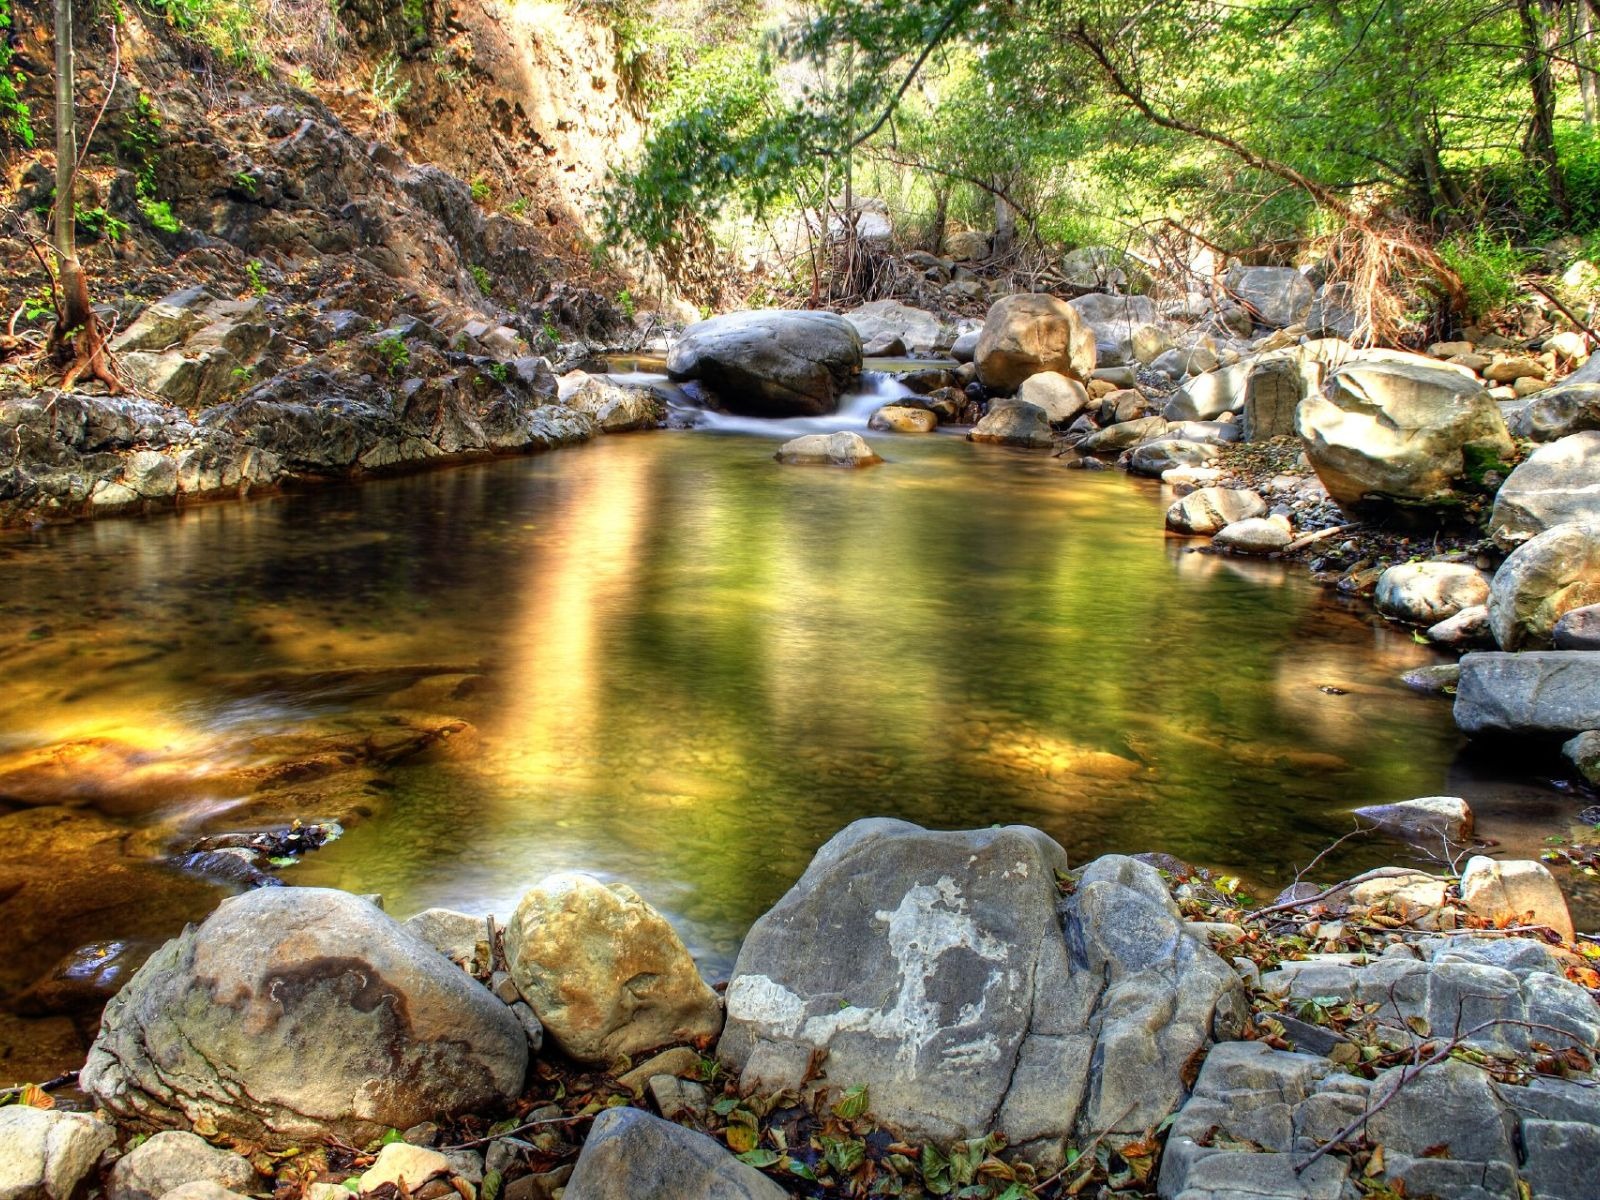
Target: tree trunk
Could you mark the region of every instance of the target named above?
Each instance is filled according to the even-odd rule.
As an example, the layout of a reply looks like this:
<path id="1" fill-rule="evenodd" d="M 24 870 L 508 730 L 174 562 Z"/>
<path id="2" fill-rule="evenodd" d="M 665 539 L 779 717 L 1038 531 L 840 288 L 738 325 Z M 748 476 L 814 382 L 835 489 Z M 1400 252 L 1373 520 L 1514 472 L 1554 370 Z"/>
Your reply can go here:
<path id="1" fill-rule="evenodd" d="M 75 202 L 77 163 L 77 144 L 74 96 L 75 72 L 71 0 L 55 0 L 56 84 L 55 104 L 56 144 L 56 193 L 54 211 L 54 242 L 59 289 L 55 327 L 48 348 L 63 368 L 61 388 L 69 391 L 84 374 L 101 380 L 114 395 L 123 389 L 107 359 L 103 336 L 90 300 L 87 279 L 75 250 Z"/>
<path id="2" fill-rule="evenodd" d="M 1016 209 L 999 193 L 1004 190 L 1004 180 L 996 178 L 994 185 L 996 189 L 994 199 L 995 228 L 992 246 L 992 255 L 999 257 L 1009 253 L 1015 245 L 1016 231 Z"/>
<path id="3" fill-rule="evenodd" d="M 1526 152 L 1544 174 L 1552 205 L 1564 220 L 1570 219 L 1571 212 L 1555 142 L 1554 129 L 1555 100 L 1551 64 L 1559 37 L 1559 26 L 1548 6 L 1549 0 L 1518 0 L 1518 9 L 1523 37 L 1524 60 L 1529 80 L 1532 104 Z"/>
<path id="4" fill-rule="evenodd" d="M 1579 0 L 1574 11 L 1574 58 L 1577 64 L 1584 126 L 1593 128 L 1600 118 L 1600 78 L 1596 74 L 1594 38 L 1595 28 L 1594 16 L 1588 5 Z"/>
<path id="5" fill-rule="evenodd" d="M 928 237 L 929 243 L 926 248 L 935 255 L 942 255 L 944 240 L 948 224 L 948 209 L 951 186 L 947 181 L 939 180 L 934 183 L 935 205 Z"/>

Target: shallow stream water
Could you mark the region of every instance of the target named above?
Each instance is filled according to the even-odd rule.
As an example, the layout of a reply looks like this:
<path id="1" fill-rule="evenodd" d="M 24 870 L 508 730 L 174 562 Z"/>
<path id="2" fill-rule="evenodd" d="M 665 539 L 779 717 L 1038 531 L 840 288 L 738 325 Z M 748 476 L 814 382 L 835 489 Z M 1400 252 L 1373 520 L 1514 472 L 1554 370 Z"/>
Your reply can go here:
<path id="1" fill-rule="evenodd" d="M 745 929 L 795 878 L 820 844 L 854 818 L 885 814 L 945 828 L 1025 821 L 1057 837 L 1075 863 L 1108 851 L 1161 850 L 1275 888 L 1350 827 L 1353 806 L 1445 792 L 1469 797 L 1489 835 L 1532 845 L 1574 806 L 1570 796 L 1526 778 L 1529 765 L 1465 759 L 1446 702 L 1409 693 L 1398 673 L 1440 659 L 1401 630 L 1311 584 L 1301 567 L 1221 558 L 1163 534 L 1161 488 L 1117 473 L 1070 471 L 1047 455 L 974 445 L 950 435 L 878 438 L 886 465 L 859 472 L 778 466 L 772 440 L 724 431 L 617 436 L 571 451 L 156 517 L 50 529 L 0 542 L 0 755 L 96 739 L 135 749 L 139 771 L 191 764 L 195 787 L 91 791 L 58 798 L 120 839 L 111 859 L 10 863 L 0 879 L 0 1006 L 69 949 L 100 937 L 167 935 L 214 904 L 216 893 L 147 864 L 196 828 L 227 828 L 235 797 L 208 772 L 258 736 L 418 712 L 468 723 L 451 749 L 391 766 L 367 784 L 369 817 L 283 874 L 285 881 L 381 893 L 396 916 L 434 905 L 508 915 L 523 889 L 548 872 L 572 868 L 627 882 L 669 914 L 712 977 L 726 972 Z M 1347 844 L 1319 870 L 1327 875 L 1402 858 L 1409 852 L 1372 838 Z M 290 686 L 333 668 L 400 668 L 406 685 Z M 11 847 L 50 846 L 22 828 L 42 811 L 11 799 L 0 818 Z M 0 1075 L 44 1034 L 44 1024 L 0 1027 Z M 421 663 L 445 681 L 430 689 L 405 673 Z M 299 817 L 321 816 L 311 792 Z"/>

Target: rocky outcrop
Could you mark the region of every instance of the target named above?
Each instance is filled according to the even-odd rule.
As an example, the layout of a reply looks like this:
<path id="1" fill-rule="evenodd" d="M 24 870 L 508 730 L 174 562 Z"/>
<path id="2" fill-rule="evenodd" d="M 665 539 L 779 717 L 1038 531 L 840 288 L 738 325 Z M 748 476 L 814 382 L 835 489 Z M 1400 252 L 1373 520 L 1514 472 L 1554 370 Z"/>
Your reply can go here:
<path id="1" fill-rule="evenodd" d="M 1513 470 L 1497 492 L 1490 522 L 1491 537 L 1507 550 L 1556 525 L 1582 521 L 1600 522 L 1600 430 L 1574 434 L 1539 448 Z"/>
<path id="2" fill-rule="evenodd" d="M 278 1145 L 335 1134 L 360 1144 L 391 1128 L 405 1128 L 424 1119 L 493 1107 L 520 1094 L 528 1059 L 528 1036 L 506 1005 L 369 902 L 346 893 L 314 888 L 270 888 L 226 900 L 206 921 L 166 944 L 108 1006 L 80 1082 L 106 1110 L 125 1120 L 163 1126 L 200 1124 L 255 1141 Z"/>
<path id="3" fill-rule="evenodd" d="M 833 313 L 784 310 L 762 310 L 717 316 L 690 326 L 668 354 L 667 372 L 676 381 L 696 380 L 728 411 L 759 417 L 819 416 L 833 413 L 841 394 L 859 374 L 862 362 L 861 340 L 852 323 Z"/>
<path id="4" fill-rule="evenodd" d="M 1554 627 L 1566 612 L 1600 602 L 1600 522 L 1588 524 L 1561 524 L 1546 530 L 1516 548 L 1496 572 L 1488 599 L 1489 621 L 1495 640 L 1503 651 L 1551 646 Z"/>
<path id="5" fill-rule="evenodd" d="M 1469 735 L 1518 735 L 1561 739 L 1600 727 L 1600 651 L 1529 651 L 1520 653 L 1477 652 L 1464 655 L 1454 710 L 1456 724 Z"/>
<path id="6" fill-rule="evenodd" d="M 1094 370 L 1096 359 L 1094 332 L 1072 307 L 1053 297 L 1040 294 L 1018 294 L 999 299 L 989 310 L 975 350 L 978 378 L 989 389 L 1004 393 L 1014 392 L 1028 377 L 1048 370 L 1082 381 L 1088 379 Z"/>
<path id="7" fill-rule="evenodd" d="M 633 1108 L 609 1108 L 596 1117 L 565 1191 L 566 1200 L 729 1200 L 785 1200 L 785 1191 L 753 1168 L 738 1161 L 725 1148 L 706 1136 Z"/>
<path id="8" fill-rule="evenodd" d="M 70 1200 L 103 1153 L 113 1145 L 116 1136 L 113 1127 L 91 1114 L 49 1110 L 18 1104 L 0 1106 L 0 1200 Z"/>
<path id="9" fill-rule="evenodd" d="M 1374 595 L 1375 607 L 1384 615 L 1419 625 L 1432 625 L 1452 617 L 1465 608 L 1486 603 L 1490 593 L 1490 584 L 1483 572 L 1468 564 L 1456 562 L 1430 561 L 1398 564 L 1385 570 L 1379 578 Z"/>
<path id="10" fill-rule="evenodd" d="M 586 375 L 579 378 L 563 377 L 561 395 L 563 405 L 590 418 L 601 432 L 610 434 L 637 431 L 659 427 L 665 419 L 666 411 L 664 402 L 645 388 L 622 386 L 600 377 Z"/>
<path id="11" fill-rule="evenodd" d="M 1457 489 L 1488 464 L 1510 458 L 1514 450 L 1499 410 L 1482 385 L 1467 372 L 1417 356 L 1392 355 L 1378 361 L 1354 361 L 1331 372 L 1319 395 L 1308 396 L 1298 409 L 1297 424 L 1309 460 L 1334 501 L 1351 514 L 1390 513 L 1396 508 L 1451 509 L 1460 505 Z"/>
<path id="12" fill-rule="evenodd" d="M 1184 1096 L 1183 1065 L 1238 1019 L 1238 981 L 1232 971 L 1187 932 L 1155 869 L 1115 855 L 1089 864 L 1065 898 L 1055 882 L 1067 865 L 1061 847 L 1034 829 L 1012 827 L 955 833 L 931 832 L 901 821 L 878 819 L 854 822 L 820 850 L 800 882 L 753 927 L 742 948 L 727 993 L 728 1023 L 717 1053 L 748 1089 L 866 1086 L 876 1118 L 905 1137 L 943 1142 L 1001 1131 L 1023 1153 L 1043 1163 L 1061 1162 L 1065 1141 L 1084 1131 L 1134 1132 L 1157 1124 Z M 822 1054 L 827 1081 L 815 1084 L 811 1066 Z"/>
<path id="13" fill-rule="evenodd" d="M 567 1055 L 581 1062 L 606 1064 L 619 1057 L 677 1042 L 708 1042 L 720 1031 L 722 1016 L 718 999 L 701 978 L 689 954 L 668 922 L 625 884 L 605 885 L 585 874 L 554 874 L 524 894 L 504 935 L 511 978 L 548 1033 Z"/>
<path id="14" fill-rule="evenodd" d="M 884 461 L 859 434 L 847 431 L 830 434 L 816 434 L 804 435 L 784 443 L 774 455 L 779 462 L 792 465 L 829 465 L 855 468 L 878 464 Z"/>

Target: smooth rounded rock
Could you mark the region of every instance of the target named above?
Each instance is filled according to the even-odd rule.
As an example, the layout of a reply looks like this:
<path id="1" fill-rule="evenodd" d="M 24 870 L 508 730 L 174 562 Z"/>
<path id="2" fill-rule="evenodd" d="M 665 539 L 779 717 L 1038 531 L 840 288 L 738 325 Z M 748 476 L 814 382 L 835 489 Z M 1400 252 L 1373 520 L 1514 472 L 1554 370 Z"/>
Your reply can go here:
<path id="1" fill-rule="evenodd" d="M 1480 604 L 1464 607 L 1452 616 L 1438 622 L 1427 629 L 1425 635 L 1434 643 L 1458 649 L 1492 647 L 1494 643 L 1487 605 Z"/>
<path id="2" fill-rule="evenodd" d="M 1374 597 L 1376 608 L 1386 616 L 1418 625 L 1433 625 L 1453 616 L 1465 608 L 1484 604 L 1489 597 L 1490 581 L 1477 568 L 1465 563 L 1427 561 L 1398 564 L 1385 570 L 1379 578 Z"/>
<path id="3" fill-rule="evenodd" d="M 672 1043 L 714 1039 L 722 1024 L 722 1008 L 671 925 L 626 884 L 606 885 L 584 874 L 562 873 L 548 878 L 524 894 L 505 933 L 505 947 L 512 978 L 548 1034 L 567 1055 L 581 1062 L 600 1064 Z"/>
<path id="4" fill-rule="evenodd" d="M 1220 453 L 1216 446 L 1174 437 L 1164 437 L 1135 446 L 1128 458 L 1127 469 L 1133 474 L 1157 479 L 1166 471 L 1179 467 L 1199 467 L 1215 461 Z"/>
<path id="5" fill-rule="evenodd" d="M 1090 396 L 1082 382 L 1054 371 L 1046 371 L 1031 376 L 1023 382 L 1016 395 L 1018 402 L 1034 405 L 1045 412 L 1051 425 L 1064 428 L 1090 406 Z"/>
<path id="6" fill-rule="evenodd" d="M 0 1106 L 0 1200 L 69 1200 L 104 1152 L 114 1144 L 116 1137 L 113 1127 L 95 1115 L 42 1109 L 20 1104 Z"/>
<path id="7" fill-rule="evenodd" d="M 1508 920 L 1519 924 L 1526 919 L 1550 926 L 1565 940 L 1572 941 L 1574 930 L 1566 901 L 1550 871 L 1541 863 L 1530 860 L 1498 861 L 1481 855 L 1468 859 L 1461 878 L 1462 901 L 1472 913 L 1490 920 Z"/>
<path id="8" fill-rule="evenodd" d="M 908 433 L 930 433 L 937 427 L 938 419 L 934 413 L 925 409 L 889 405 L 878 410 L 869 421 L 869 427 L 878 431 Z"/>
<path id="9" fill-rule="evenodd" d="M 1266 555 L 1282 551 L 1291 542 L 1291 532 L 1285 519 L 1269 518 L 1251 518 L 1231 523 L 1217 533 L 1213 539 L 1214 546 L 1232 553 L 1244 555 Z"/>
<path id="10" fill-rule="evenodd" d="M 1216 487 L 1201 487 L 1178 500 L 1166 512 L 1166 527 L 1175 532 L 1210 536 L 1233 522 L 1266 515 L 1267 505 L 1263 498 L 1253 490 Z"/>
<path id="11" fill-rule="evenodd" d="M 883 462 L 866 440 L 854 432 L 841 431 L 831 434 L 816 434 L 804 435 L 784 443 L 774 455 L 779 462 L 791 465 L 826 465 L 848 467 L 865 467 Z"/>
<path id="12" fill-rule="evenodd" d="M 1459 797 L 1435 796 L 1357 808 L 1356 814 L 1383 829 L 1420 844 L 1438 846 L 1441 842 L 1459 844 L 1470 839 L 1473 828 L 1473 814 L 1466 801 Z"/>
<path id="13" fill-rule="evenodd" d="M 752 1167 L 740 1162 L 723 1146 L 702 1134 L 629 1107 L 612 1107 L 596 1116 L 565 1191 L 565 1200 L 785 1200 L 785 1191 Z"/>
<path id="14" fill-rule="evenodd" d="M 853 324 L 832 313 L 786 310 L 764 310 L 726 314 L 690 325 L 668 355 L 667 370 L 672 380 L 698 380 L 728 411 L 760 417 L 820 416 L 836 411 L 839 396 L 861 372 L 862 344 Z"/>
<path id="15" fill-rule="evenodd" d="M 1600 603 L 1570 609 L 1561 615 L 1552 628 L 1552 640 L 1556 649 L 1589 651 L 1600 650 Z"/>
<path id="16" fill-rule="evenodd" d="M 1600 430 L 1570 435 L 1538 448 L 1511 472 L 1496 494 L 1490 525 L 1490 534 L 1499 546 L 1508 550 L 1557 525 L 1578 522 L 1600 522 Z"/>
<path id="17" fill-rule="evenodd" d="M 108 1007 L 80 1083 L 105 1108 L 120 1117 L 160 1125 L 210 1124 L 223 1132 L 273 1145 L 335 1134 L 357 1144 L 428 1119 L 496 1107 L 521 1094 L 528 1058 L 528 1036 L 507 1007 L 428 944 L 360 897 L 324 888 L 258 889 L 225 901 L 206 920 L 158 950 Z"/>
<path id="18" fill-rule="evenodd" d="M 989 309 L 974 355 L 979 377 L 986 387 L 1003 392 L 1015 391 L 1029 377 L 1044 371 L 1054 371 L 1082 381 L 1088 379 L 1095 367 L 1096 355 L 1093 329 L 1069 305 L 1051 296 L 1039 294 L 1019 294 L 1000 298 Z"/>
<path id="19" fill-rule="evenodd" d="M 168 1130 L 156 1134 L 116 1161 L 111 1173 L 108 1188 L 109 1200 L 158 1200 L 182 1186 L 197 1183 L 209 1184 L 237 1193 L 249 1193 L 261 1182 L 253 1166 L 239 1154 L 214 1147 L 192 1132 Z"/>
<path id="20" fill-rule="evenodd" d="M 967 435 L 969 441 L 1035 448 L 1049 448 L 1055 445 L 1047 412 L 1034 405 L 1013 400 L 996 402 Z"/>
<path id="21" fill-rule="evenodd" d="M 1519 546 L 1503 563 L 1493 578 L 1488 603 L 1490 628 L 1501 650 L 1549 647 L 1555 626 L 1566 612 L 1600 603 L 1600 522 L 1554 526 Z"/>

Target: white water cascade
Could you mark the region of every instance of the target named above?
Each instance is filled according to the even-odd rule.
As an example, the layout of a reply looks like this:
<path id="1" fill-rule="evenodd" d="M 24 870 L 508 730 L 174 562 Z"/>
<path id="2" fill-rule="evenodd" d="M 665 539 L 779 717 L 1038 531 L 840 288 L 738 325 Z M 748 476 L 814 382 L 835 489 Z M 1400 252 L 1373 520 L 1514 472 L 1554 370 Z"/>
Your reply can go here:
<path id="1" fill-rule="evenodd" d="M 843 395 L 836 413 L 817 417 L 767 418 L 735 415 L 708 410 L 693 404 L 665 375 L 643 372 L 614 373 L 606 377 L 623 386 L 648 386 L 658 393 L 671 397 L 669 404 L 674 416 L 700 430 L 787 439 L 810 433 L 829 433 L 845 430 L 864 431 L 872 414 L 880 408 L 914 394 L 891 372 L 869 370 L 862 373 L 857 389 Z"/>

